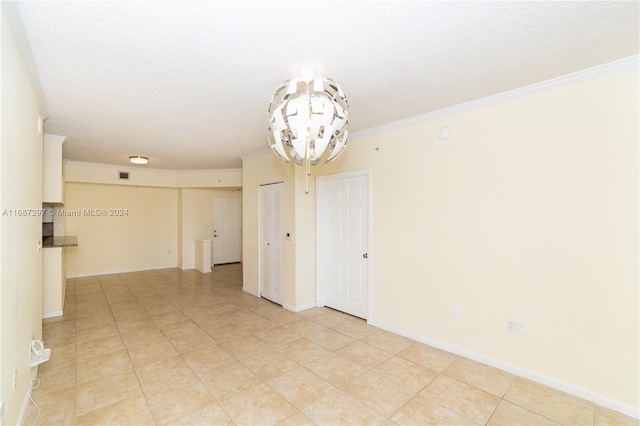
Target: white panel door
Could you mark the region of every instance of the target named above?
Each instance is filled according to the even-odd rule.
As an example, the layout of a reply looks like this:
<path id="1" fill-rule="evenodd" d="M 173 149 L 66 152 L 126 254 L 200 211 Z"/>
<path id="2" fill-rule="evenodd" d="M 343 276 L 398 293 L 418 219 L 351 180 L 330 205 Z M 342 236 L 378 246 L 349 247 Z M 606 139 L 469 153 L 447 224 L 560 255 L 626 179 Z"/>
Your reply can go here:
<path id="1" fill-rule="evenodd" d="M 259 224 L 260 248 L 259 253 L 260 259 L 259 264 L 260 290 L 261 296 L 279 304 L 283 304 L 283 275 L 283 183 L 263 185 L 259 187 Z"/>
<path id="2" fill-rule="evenodd" d="M 220 264 L 240 262 L 242 250 L 241 244 L 242 240 L 241 231 L 242 215 L 240 198 L 213 198 L 213 243 L 212 264 Z"/>
<path id="3" fill-rule="evenodd" d="M 318 237 L 319 247 L 318 270 L 319 299 L 322 304 L 359 317 L 367 318 L 369 278 L 369 201 L 368 174 L 347 173 L 344 177 L 324 177 L 318 179 Z"/>

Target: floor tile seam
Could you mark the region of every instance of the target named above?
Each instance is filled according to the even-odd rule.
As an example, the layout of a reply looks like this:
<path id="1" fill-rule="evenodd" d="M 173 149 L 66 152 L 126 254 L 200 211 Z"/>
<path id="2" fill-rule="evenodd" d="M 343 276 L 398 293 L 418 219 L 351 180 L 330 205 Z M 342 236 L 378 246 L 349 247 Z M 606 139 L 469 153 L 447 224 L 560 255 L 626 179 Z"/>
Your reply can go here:
<path id="1" fill-rule="evenodd" d="M 519 403 L 505 398 L 506 394 L 505 392 L 505 397 L 501 398 L 501 400 L 516 406 L 536 415 L 537 415 L 553 422 L 559 425 L 565 425 L 559 419 L 555 419 L 548 416 L 540 412 L 532 410 L 532 409 L 524 406 Z M 593 420 L 590 426 L 595 425 L 595 412 L 596 410 L 594 406 Z"/>
<path id="2" fill-rule="evenodd" d="M 455 381 L 462 384 L 483 392 L 487 394 L 500 399 L 503 400 L 508 391 L 512 384 L 513 380 L 506 389 L 501 396 L 496 395 L 486 390 L 465 381 L 460 380 L 459 378 L 453 377 L 446 373 L 447 368 L 440 373 L 439 372 L 437 377 L 442 376 Z"/>

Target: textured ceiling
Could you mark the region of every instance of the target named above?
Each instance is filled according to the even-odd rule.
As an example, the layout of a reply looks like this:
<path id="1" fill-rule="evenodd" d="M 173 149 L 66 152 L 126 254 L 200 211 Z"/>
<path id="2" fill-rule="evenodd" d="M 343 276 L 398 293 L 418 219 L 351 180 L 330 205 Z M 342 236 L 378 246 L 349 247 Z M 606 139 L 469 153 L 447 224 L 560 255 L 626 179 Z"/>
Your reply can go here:
<path id="1" fill-rule="evenodd" d="M 320 73 L 338 81 L 350 100 L 350 133 L 510 90 L 639 53 L 639 2 L 489 2 L 363 1 L 295 1 L 273 1 L 19 2 L 19 8 L 49 112 L 45 132 L 68 136 L 63 155 L 70 160 L 125 165 L 130 154 L 150 156 L 149 167 L 171 169 L 240 168 L 240 157 L 267 148 L 267 108 L 273 91 L 285 80 L 295 75 L 301 64 L 313 64 Z"/>

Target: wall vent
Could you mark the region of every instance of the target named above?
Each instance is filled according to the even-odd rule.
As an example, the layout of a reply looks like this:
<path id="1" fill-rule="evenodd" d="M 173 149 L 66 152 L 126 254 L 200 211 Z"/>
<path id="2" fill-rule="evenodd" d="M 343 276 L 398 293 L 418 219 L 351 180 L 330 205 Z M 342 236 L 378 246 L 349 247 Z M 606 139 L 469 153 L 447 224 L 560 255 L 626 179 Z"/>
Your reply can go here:
<path id="1" fill-rule="evenodd" d="M 119 179 L 129 180 L 129 172 L 124 172 L 120 171 L 119 174 Z"/>

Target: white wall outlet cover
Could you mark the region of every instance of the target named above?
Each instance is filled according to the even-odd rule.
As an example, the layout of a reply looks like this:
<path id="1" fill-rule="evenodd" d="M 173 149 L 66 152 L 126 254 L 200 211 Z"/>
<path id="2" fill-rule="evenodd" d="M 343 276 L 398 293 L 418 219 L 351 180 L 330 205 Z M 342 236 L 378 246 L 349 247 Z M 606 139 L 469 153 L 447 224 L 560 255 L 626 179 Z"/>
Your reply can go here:
<path id="1" fill-rule="evenodd" d="M 516 322 L 516 325 L 515 330 L 516 334 L 522 335 L 522 336 L 526 335 L 526 323 L 522 322 Z"/>
<path id="2" fill-rule="evenodd" d="M 439 139 L 444 140 L 448 139 L 451 133 L 451 132 L 450 128 L 446 127 L 443 127 L 439 129 L 438 135 Z"/>

